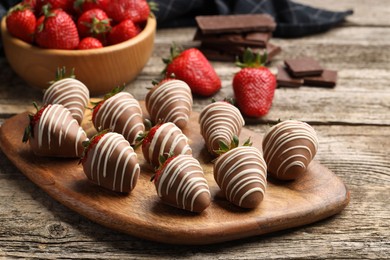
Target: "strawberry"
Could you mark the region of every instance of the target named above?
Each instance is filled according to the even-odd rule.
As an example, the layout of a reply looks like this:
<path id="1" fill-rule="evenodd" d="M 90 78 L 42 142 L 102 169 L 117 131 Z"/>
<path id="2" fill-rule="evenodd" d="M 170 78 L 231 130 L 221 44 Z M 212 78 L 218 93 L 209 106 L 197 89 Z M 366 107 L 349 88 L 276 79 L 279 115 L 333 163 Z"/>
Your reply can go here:
<path id="1" fill-rule="evenodd" d="M 184 81 L 171 78 L 167 78 L 155 85 L 147 94 L 145 100 L 146 107 L 153 122 L 172 122 L 181 129 L 184 129 L 189 121 L 190 115 L 191 114 L 193 101 L 190 87 Z"/>
<path id="2" fill-rule="evenodd" d="M 249 49 L 244 51 L 243 59 L 243 63 L 237 61 L 237 66 L 241 67 L 240 71 L 234 75 L 233 82 L 233 89 L 237 105 L 244 116 L 253 117 L 258 117 L 266 115 L 271 107 L 276 86 L 276 78 L 269 69 L 263 66 L 268 58 L 266 52 L 262 57 L 259 53 L 255 54 Z"/>
<path id="3" fill-rule="evenodd" d="M 133 21 L 129 19 L 127 19 L 122 21 L 118 24 L 113 27 L 108 36 L 108 41 L 109 45 L 112 45 L 120 43 L 130 39 L 136 36 L 139 32 L 139 28 L 135 25 Z"/>
<path id="4" fill-rule="evenodd" d="M 32 9 L 29 4 L 20 3 L 9 10 L 6 19 L 6 23 L 8 32 L 13 36 L 22 40 L 28 43 L 32 43 L 34 39 L 34 34 L 36 26 L 37 21 Z"/>
<path id="5" fill-rule="evenodd" d="M 96 129 L 110 129 L 115 132 L 122 134 L 130 143 L 131 145 L 135 145 L 137 136 L 145 131 L 145 127 L 143 121 L 143 113 L 138 101 L 129 93 L 125 92 L 122 92 L 123 88 L 115 88 L 114 90 L 107 94 L 101 102 L 100 101 L 93 110 L 92 122 Z"/>
<path id="6" fill-rule="evenodd" d="M 104 188 L 119 192 L 125 192 L 127 193 L 133 190 L 136 185 L 140 172 L 140 167 L 138 163 L 137 156 L 130 144 L 126 141 L 122 135 L 105 130 L 98 133 L 89 141 L 85 141 L 83 144 L 85 148 L 80 163 L 82 164 L 84 172 L 89 180 Z"/>
<path id="7" fill-rule="evenodd" d="M 109 17 L 113 19 L 117 24 L 124 20 L 129 19 L 135 23 L 140 23 L 145 22 L 150 14 L 150 8 L 146 0 L 114 0 L 109 2 L 111 3 L 106 7 L 106 11 Z"/>
<path id="8" fill-rule="evenodd" d="M 106 9 L 110 2 L 110 0 L 75 0 L 73 6 L 74 10 L 79 14 L 91 9 L 100 8 L 98 9 L 106 10 Z"/>
<path id="9" fill-rule="evenodd" d="M 97 39 L 93 37 L 84 37 L 80 42 L 77 49 L 82 50 L 93 49 L 102 48 L 104 47 L 100 40 Z"/>
<path id="10" fill-rule="evenodd" d="M 36 15 L 40 16 L 40 15 L 44 14 L 44 7 L 42 6 L 49 5 L 51 9 L 61 9 L 66 12 L 70 14 L 73 10 L 73 0 L 34 0 L 35 2 L 35 7 Z"/>
<path id="11" fill-rule="evenodd" d="M 43 48 L 58 49 L 77 49 L 79 42 L 79 37 L 76 25 L 70 16 L 66 12 L 59 9 L 49 10 L 47 5 L 43 7 L 44 15 L 39 18 L 37 22 L 36 37 L 36 41 L 37 45 Z"/>
<path id="12" fill-rule="evenodd" d="M 169 205 L 179 208 L 199 213 L 205 210 L 210 205 L 211 197 L 209 187 L 206 179 L 205 179 L 203 170 L 199 162 L 195 158 L 190 155 L 178 155 L 167 159 L 166 161 L 162 160 L 162 166 L 157 172 L 154 178 L 155 187 L 158 195 L 163 202 Z"/>
<path id="13" fill-rule="evenodd" d="M 201 133 L 205 141 L 206 146 L 210 154 L 216 157 L 217 153 L 215 152 L 219 147 L 219 142 L 231 143 L 231 138 L 235 135 L 239 135 L 240 132 L 245 123 L 245 122 L 239 110 L 232 104 L 228 102 L 222 101 L 216 101 L 204 107 L 199 116 L 199 121 Z"/>
<path id="14" fill-rule="evenodd" d="M 23 138 L 23 142 L 29 141 L 30 146 L 34 154 L 41 156 L 68 157 L 77 157 L 81 156 L 83 149 L 82 142 L 88 139 L 87 138 L 86 134 L 68 110 L 63 105 L 57 104 L 48 104 L 39 109 L 35 104 L 38 112 L 29 115 L 30 122 L 26 128 Z"/>
<path id="15" fill-rule="evenodd" d="M 202 52 L 195 48 L 192 48 L 182 51 L 178 47 L 173 45 L 170 50 L 170 57 L 163 60 L 166 65 L 166 67 L 163 72 L 167 76 L 174 74 L 176 78 L 185 81 L 190 87 L 193 94 L 207 97 L 212 95 L 221 89 L 221 81 L 214 69 Z"/>
<path id="16" fill-rule="evenodd" d="M 77 21 L 77 27 L 79 34 L 81 38 L 88 37 L 94 37 L 98 39 L 103 43 L 107 42 L 106 41 L 106 37 L 107 33 L 111 30 L 110 20 L 106 13 L 100 9 L 96 8 L 92 9 L 86 11 L 80 15 Z"/>
<path id="17" fill-rule="evenodd" d="M 51 84 L 49 88 L 45 90 L 43 98 L 43 104 L 61 104 L 69 110 L 74 118 L 81 124 L 84 116 L 85 108 L 89 102 L 90 95 L 87 87 L 80 81 L 76 79 L 74 74 L 74 70 L 71 71 L 70 75 L 66 76 L 66 68 L 65 67 L 61 68 L 57 68 L 56 77 L 55 81 L 51 82 Z"/>
<path id="18" fill-rule="evenodd" d="M 188 154 L 192 154 L 192 150 L 188 143 L 188 139 L 176 125 L 170 122 L 165 123 L 160 123 L 150 128 L 150 130 L 143 133 L 138 136 L 137 141 L 138 142 L 136 146 L 142 145 L 142 151 L 145 159 L 153 168 L 158 168 L 160 164 L 160 157 L 162 156 L 166 157 L 169 155 Z"/>
<path id="19" fill-rule="evenodd" d="M 220 141 L 220 148 L 218 152 L 220 155 L 216 160 L 213 167 L 214 177 L 215 181 L 224 193 L 227 200 L 240 207 L 247 208 L 253 208 L 257 207 L 264 197 L 267 182 L 266 178 L 267 174 L 267 166 L 260 151 L 256 148 L 251 146 L 250 140 L 248 140 L 241 146 L 239 146 L 239 141 L 237 136 L 234 136 L 230 145 Z"/>

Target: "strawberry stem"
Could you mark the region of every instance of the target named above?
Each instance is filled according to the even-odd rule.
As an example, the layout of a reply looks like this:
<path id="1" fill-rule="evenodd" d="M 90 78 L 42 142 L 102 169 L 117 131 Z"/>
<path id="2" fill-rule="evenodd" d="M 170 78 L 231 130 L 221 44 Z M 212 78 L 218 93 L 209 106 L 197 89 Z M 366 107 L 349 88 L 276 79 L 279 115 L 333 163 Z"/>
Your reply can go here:
<path id="1" fill-rule="evenodd" d="M 260 52 L 254 53 L 251 48 L 246 48 L 243 54 L 242 59 L 242 63 L 238 58 L 235 64 L 239 67 L 242 68 L 257 68 L 265 66 L 266 63 L 268 58 L 268 54 L 266 50 L 261 56 Z"/>

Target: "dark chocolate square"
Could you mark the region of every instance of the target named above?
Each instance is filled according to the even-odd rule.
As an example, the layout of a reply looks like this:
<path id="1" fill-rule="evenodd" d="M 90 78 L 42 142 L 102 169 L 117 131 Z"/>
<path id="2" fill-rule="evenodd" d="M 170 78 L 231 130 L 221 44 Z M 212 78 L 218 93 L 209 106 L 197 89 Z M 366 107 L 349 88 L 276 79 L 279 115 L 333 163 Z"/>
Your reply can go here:
<path id="1" fill-rule="evenodd" d="M 301 86 L 304 82 L 304 79 L 302 78 L 297 78 L 291 77 L 289 73 L 287 72 L 285 67 L 283 65 L 279 65 L 278 67 L 277 65 L 278 70 L 277 77 L 277 83 L 278 87 L 292 87 L 296 88 Z"/>
<path id="2" fill-rule="evenodd" d="M 329 87 L 333 87 L 336 85 L 337 81 L 337 71 L 331 70 L 324 70 L 320 76 L 318 76 L 304 77 L 304 85 L 311 86 Z"/>
<path id="3" fill-rule="evenodd" d="M 317 60 L 314 59 L 310 57 L 300 57 L 302 58 L 286 59 L 284 62 L 289 73 L 294 77 L 316 76 L 320 76 L 323 71 L 322 67 Z"/>

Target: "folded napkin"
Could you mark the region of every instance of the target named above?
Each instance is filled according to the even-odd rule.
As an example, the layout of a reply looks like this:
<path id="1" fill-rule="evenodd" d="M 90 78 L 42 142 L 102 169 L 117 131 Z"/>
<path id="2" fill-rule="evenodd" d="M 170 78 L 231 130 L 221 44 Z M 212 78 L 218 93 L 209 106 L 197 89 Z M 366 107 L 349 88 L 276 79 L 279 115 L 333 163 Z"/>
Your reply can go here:
<path id="1" fill-rule="evenodd" d="M 158 9 L 155 13 L 159 27 L 171 27 L 194 26 L 196 25 L 194 17 L 198 15 L 216 15 L 260 13 L 267 13 L 274 17 L 277 24 L 276 29 L 273 34 L 274 37 L 286 38 L 299 37 L 326 31 L 343 22 L 347 16 L 353 14 L 352 10 L 337 12 L 316 8 L 294 2 L 290 0 L 209 0 L 152 0 L 158 4 Z"/>

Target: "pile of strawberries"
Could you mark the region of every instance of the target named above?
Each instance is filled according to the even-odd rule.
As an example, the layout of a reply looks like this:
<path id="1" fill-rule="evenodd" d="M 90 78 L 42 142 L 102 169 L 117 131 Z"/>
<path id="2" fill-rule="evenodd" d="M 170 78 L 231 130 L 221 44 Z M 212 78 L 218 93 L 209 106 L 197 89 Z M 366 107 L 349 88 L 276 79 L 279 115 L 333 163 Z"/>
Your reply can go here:
<path id="1" fill-rule="evenodd" d="M 146 0 L 35 0 L 25 0 L 10 9 L 7 15 L 6 22 L 8 31 L 11 35 L 28 43 L 33 44 L 42 48 L 55 49 L 68 49 L 66 50 L 101 48 L 105 46 L 116 44 L 132 38 L 139 34 L 143 29 L 150 14 L 150 6 Z"/>

